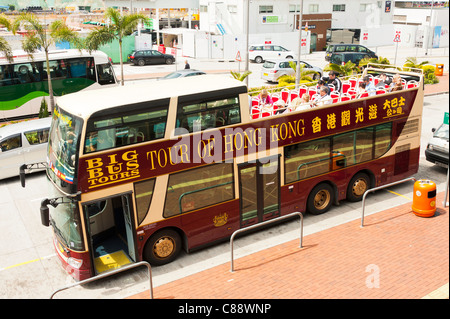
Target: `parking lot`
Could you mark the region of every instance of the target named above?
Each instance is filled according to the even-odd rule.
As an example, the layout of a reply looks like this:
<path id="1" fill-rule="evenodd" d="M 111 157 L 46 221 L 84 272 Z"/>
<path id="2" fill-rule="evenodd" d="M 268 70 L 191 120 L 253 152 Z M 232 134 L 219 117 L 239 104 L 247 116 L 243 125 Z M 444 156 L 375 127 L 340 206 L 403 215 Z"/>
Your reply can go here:
<path id="1" fill-rule="evenodd" d="M 209 73 L 216 73 L 229 74 L 230 70 L 243 72 L 245 69 L 245 61 L 240 62 L 236 61 L 224 60 L 196 59 L 189 57 L 177 57 L 177 62 L 171 65 L 153 65 L 137 66 L 127 63 L 124 64 L 124 68 L 125 80 L 156 79 L 170 73 L 184 68 L 186 59 L 190 63 L 190 68 L 200 70 Z M 448 59 L 448 48 L 436 49 L 429 50 L 428 55 L 425 55 L 425 50 L 417 48 L 405 48 L 399 47 L 397 54 L 397 65 L 403 65 L 407 58 L 412 56 L 417 58 L 418 62 L 427 61 L 432 65 L 440 63 L 444 63 L 444 72 L 448 72 L 450 66 L 446 62 Z M 249 66 L 251 73 L 249 77 L 249 87 L 258 87 L 270 85 L 275 85 L 261 79 L 261 71 L 262 65 L 250 61 Z M 301 59 L 316 67 L 323 69 L 328 63 L 325 59 L 325 51 L 321 51 L 301 56 Z M 378 56 L 385 57 L 393 64 L 395 59 L 395 46 L 383 46 L 385 47 L 371 48 L 376 52 Z M 115 63 L 114 67 L 116 76 L 120 78 L 120 65 Z"/>

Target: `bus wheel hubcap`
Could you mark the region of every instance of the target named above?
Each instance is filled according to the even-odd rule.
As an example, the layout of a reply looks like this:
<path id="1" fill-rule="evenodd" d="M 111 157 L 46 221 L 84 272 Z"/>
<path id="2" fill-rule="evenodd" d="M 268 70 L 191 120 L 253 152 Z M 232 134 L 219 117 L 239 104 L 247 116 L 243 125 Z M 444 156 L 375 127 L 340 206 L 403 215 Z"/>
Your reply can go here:
<path id="1" fill-rule="evenodd" d="M 367 189 L 367 184 L 365 180 L 363 179 L 359 179 L 355 181 L 355 182 L 352 189 L 355 196 L 361 196 L 364 194 Z"/>
<path id="2" fill-rule="evenodd" d="M 174 250 L 175 246 L 175 245 L 172 239 L 168 237 L 165 237 L 161 238 L 155 243 L 154 248 L 154 252 L 157 257 L 161 258 L 165 258 L 172 254 Z"/>
<path id="3" fill-rule="evenodd" d="M 317 209 L 321 210 L 328 206 L 329 202 L 331 197 L 329 192 L 326 190 L 321 190 L 315 195 L 314 200 L 314 204 L 316 208 Z"/>

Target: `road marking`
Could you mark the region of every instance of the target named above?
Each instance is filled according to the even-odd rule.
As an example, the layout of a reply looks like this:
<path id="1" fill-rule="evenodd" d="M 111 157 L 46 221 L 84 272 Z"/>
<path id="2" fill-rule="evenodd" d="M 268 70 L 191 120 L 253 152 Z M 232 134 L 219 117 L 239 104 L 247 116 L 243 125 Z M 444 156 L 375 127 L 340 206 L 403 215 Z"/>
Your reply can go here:
<path id="1" fill-rule="evenodd" d="M 389 190 L 385 190 L 391 193 L 399 196 L 409 200 L 412 201 L 412 199 L 406 196 Z"/>
<path id="2" fill-rule="evenodd" d="M 0 272 L 6 270 L 14 268 L 28 264 L 38 261 L 51 258 L 52 257 L 56 256 L 56 252 L 55 254 L 53 254 L 43 257 L 27 261 L 13 265 L 2 268 L 0 268 Z"/>

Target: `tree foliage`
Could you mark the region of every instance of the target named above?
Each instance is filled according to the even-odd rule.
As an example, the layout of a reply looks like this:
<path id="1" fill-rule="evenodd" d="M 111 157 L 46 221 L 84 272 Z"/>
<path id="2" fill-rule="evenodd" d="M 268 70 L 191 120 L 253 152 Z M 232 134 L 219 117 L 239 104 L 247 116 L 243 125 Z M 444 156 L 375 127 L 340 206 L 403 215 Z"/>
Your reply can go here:
<path id="1" fill-rule="evenodd" d="M 122 15 L 119 11 L 113 8 L 108 7 L 104 15 L 106 21 L 110 21 L 106 25 L 89 33 L 83 44 L 84 48 L 90 51 L 97 50 L 101 46 L 111 42 L 114 40 L 118 40 L 119 48 L 121 75 L 121 84 L 124 85 L 124 77 L 122 55 L 122 43 L 124 37 L 132 33 L 133 30 L 137 28 L 138 23 L 143 23 L 148 22 L 149 18 L 141 14 L 126 14 Z"/>
<path id="2" fill-rule="evenodd" d="M 0 52 L 3 53 L 9 63 L 13 63 L 13 53 L 11 47 L 7 41 L 2 37 L 0 37 Z M 11 23 L 7 17 L 3 14 L 0 14 L 0 25 L 2 25 L 9 30 L 11 30 Z"/>
<path id="3" fill-rule="evenodd" d="M 234 71 L 230 70 L 230 73 L 233 78 L 238 80 L 240 81 L 244 81 L 246 77 L 250 75 L 253 72 L 249 71 L 245 71 L 242 73 L 241 73 Z"/>

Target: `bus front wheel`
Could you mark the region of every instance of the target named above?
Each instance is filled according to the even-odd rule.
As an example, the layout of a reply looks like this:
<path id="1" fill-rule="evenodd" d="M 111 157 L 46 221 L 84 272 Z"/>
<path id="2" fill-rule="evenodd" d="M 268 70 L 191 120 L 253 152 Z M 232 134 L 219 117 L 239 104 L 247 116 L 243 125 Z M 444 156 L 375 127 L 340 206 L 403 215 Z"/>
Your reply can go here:
<path id="1" fill-rule="evenodd" d="M 180 235 L 175 230 L 169 229 L 165 229 L 157 232 L 151 236 L 146 245 L 144 249 L 144 259 L 150 263 L 150 264 L 155 266 L 162 265 L 169 263 L 176 259 L 180 252 L 182 243 Z"/>
<path id="2" fill-rule="evenodd" d="M 333 202 L 333 198 L 334 194 L 333 188 L 328 184 L 322 183 L 313 188 L 313 189 L 309 195 L 307 203 L 307 208 L 308 212 L 314 215 L 318 215 L 327 212 L 330 208 Z"/>

